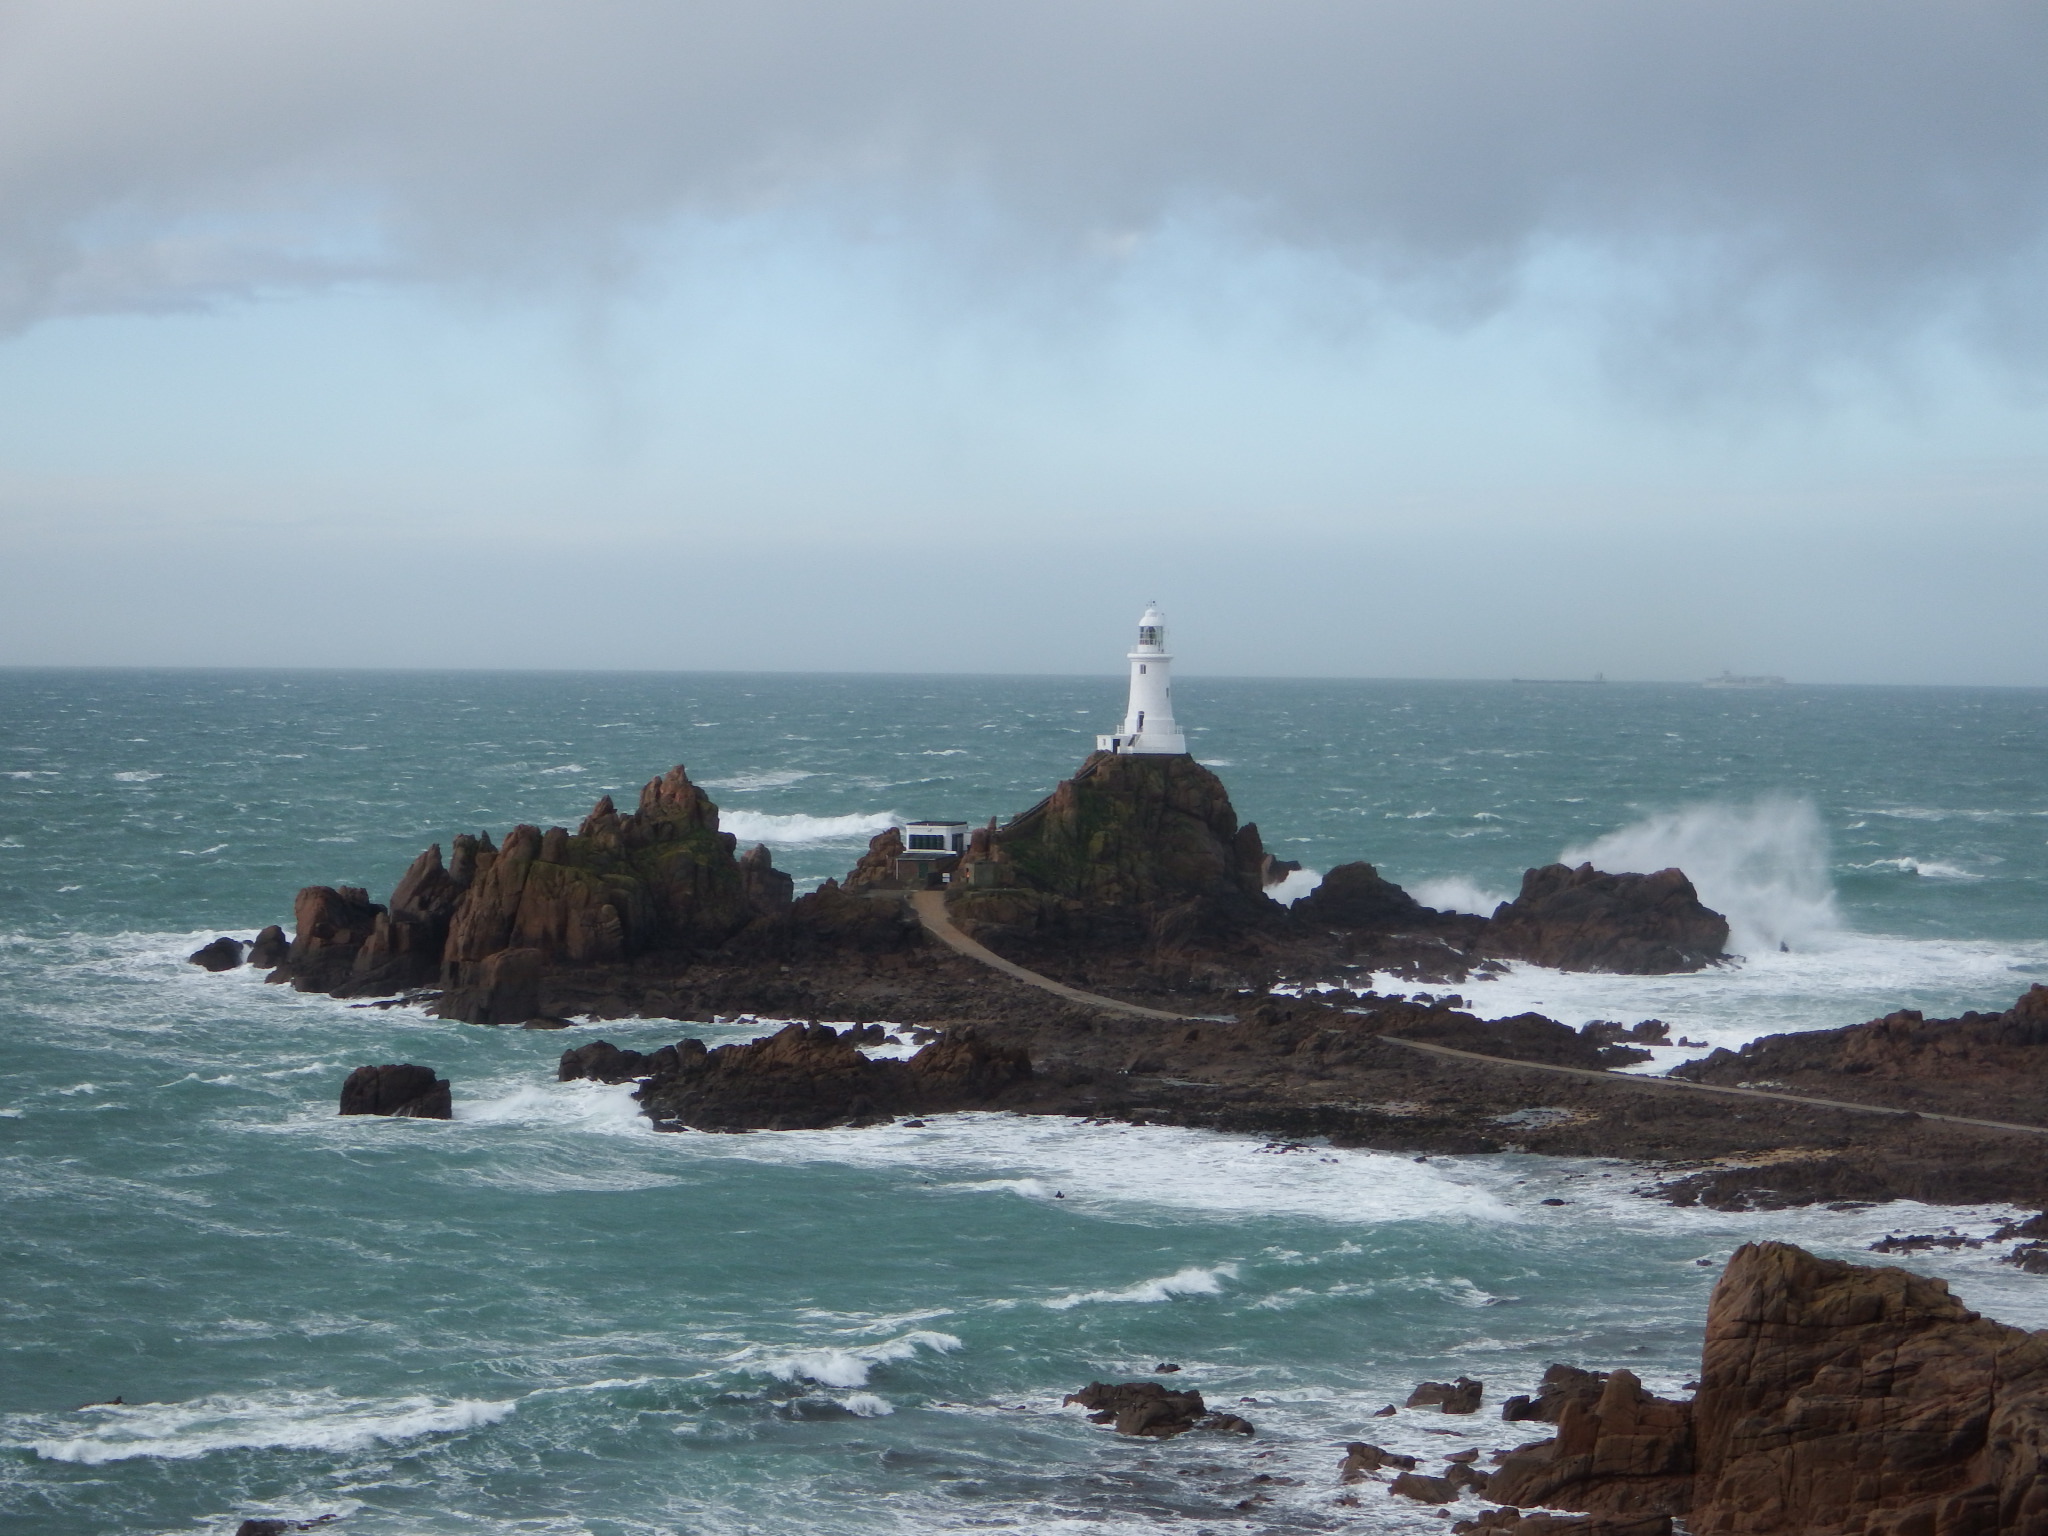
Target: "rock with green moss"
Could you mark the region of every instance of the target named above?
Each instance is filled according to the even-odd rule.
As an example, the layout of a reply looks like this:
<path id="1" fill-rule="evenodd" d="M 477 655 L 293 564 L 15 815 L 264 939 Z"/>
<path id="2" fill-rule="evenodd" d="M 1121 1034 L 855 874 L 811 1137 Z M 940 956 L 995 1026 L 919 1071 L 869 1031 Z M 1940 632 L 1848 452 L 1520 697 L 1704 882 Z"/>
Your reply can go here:
<path id="1" fill-rule="evenodd" d="M 999 829 L 978 832 L 947 902 L 956 923 L 985 936 L 1154 948 L 1228 941 L 1280 919 L 1283 909 L 1262 894 L 1267 858 L 1255 825 L 1241 825 L 1221 780 L 1189 756 L 1096 753 L 1044 800 Z"/>

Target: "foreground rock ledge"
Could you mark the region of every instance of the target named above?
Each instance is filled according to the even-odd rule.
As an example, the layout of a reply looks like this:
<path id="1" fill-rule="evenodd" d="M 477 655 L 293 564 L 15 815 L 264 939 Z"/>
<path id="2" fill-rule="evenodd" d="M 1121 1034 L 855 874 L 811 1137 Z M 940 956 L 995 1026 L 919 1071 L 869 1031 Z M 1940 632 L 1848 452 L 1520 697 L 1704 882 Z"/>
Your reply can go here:
<path id="1" fill-rule="evenodd" d="M 1950 1296 L 1945 1282 L 1900 1270 L 1828 1261 L 1784 1243 L 1759 1243 L 1737 1250 L 1709 1301 L 1700 1389 L 1689 1403 L 1653 1397 L 1629 1372 L 1616 1370 L 1589 1396 L 1590 1374 L 1557 1385 L 1558 1435 L 1510 1455 L 1488 1481 L 1487 1499 L 1507 1506 L 1541 1505 L 1633 1520 L 1679 1515 L 1700 1536 L 2048 1536 L 2048 1337 L 1985 1319 Z M 1461 1531 L 1537 1531 L 1494 1515 Z"/>

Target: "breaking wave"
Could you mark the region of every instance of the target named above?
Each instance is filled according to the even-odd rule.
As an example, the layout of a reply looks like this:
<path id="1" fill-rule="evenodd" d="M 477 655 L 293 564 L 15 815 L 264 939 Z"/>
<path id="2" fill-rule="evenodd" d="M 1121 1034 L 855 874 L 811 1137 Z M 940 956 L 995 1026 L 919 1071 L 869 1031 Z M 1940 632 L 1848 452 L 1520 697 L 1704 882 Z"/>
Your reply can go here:
<path id="1" fill-rule="evenodd" d="M 1654 816 L 1563 852 L 1561 861 L 1573 865 L 1590 862 L 1603 871 L 1647 873 L 1676 866 L 1691 879 L 1703 903 L 1728 917 L 1731 928 L 1730 950 L 1743 955 L 1774 951 L 1782 944 L 1802 945 L 1841 929 L 1829 874 L 1829 839 L 1812 802 L 1785 796 L 1765 796 L 1747 805 L 1703 803 Z"/>
<path id="2" fill-rule="evenodd" d="M 954 1335 L 930 1330 L 915 1330 L 897 1338 L 865 1346 L 823 1348 L 795 1353 L 769 1363 L 767 1371 L 778 1379 L 791 1382 L 804 1381 L 831 1388 L 856 1388 L 868 1385 L 870 1372 L 877 1366 L 913 1358 L 921 1348 L 944 1354 L 961 1348 L 962 1341 Z"/>
<path id="3" fill-rule="evenodd" d="M 1178 1296 L 1221 1295 L 1223 1279 L 1237 1276 L 1238 1266 L 1224 1263 L 1213 1268 L 1189 1267 L 1170 1275 L 1144 1281 L 1122 1289 L 1078 1292 L 1045 1301 L 1041 1304 L 1050 1310 L 1067 1310 L 1080 1305 L 1100 1303 L 1155 1303 L 1168 1301 Z"/>
<path id="4" fill-rule="evenodd" d="M 1425 906 L 1444 911 L 1467 913 L 1490 917 L 1499 904 L 1510 899 L 1508 894 L 1488 891 L 1475 882 L 1462 876 L 1448 876 L 1419 882 L 1408 888 L 1409 894 Z"/>
<path id="5" fill-rule="evenodd" d="M 724 809 L 720 815 L 720 829 L 734 835 L 742 844 L 803 845 L 862 842 L 902 822 L 900 817 L 891 812 L 861 813 L 838 816 L 815 816 L 798 813 L 780 814 Z"/>
<path id="6" fill-rule="evenodd" d="M 79 1412 L 96 1420 L 78 1434 L 35 1437 L 24 1443 L 45 1460 L 94 1465 L 139 1458 L 185 1460 L 229 1449 L 278 1449 L 350 1452 L 431 1435 L 455 1433 L 499 1422 L 513 1413 L 516 1402 L 417 1396 L 385 1400 L 349 1399 L 324 1391 L 279 1391 L 245 1397 L 212 1396 L 176 1403 L 95 1406 Z"/>

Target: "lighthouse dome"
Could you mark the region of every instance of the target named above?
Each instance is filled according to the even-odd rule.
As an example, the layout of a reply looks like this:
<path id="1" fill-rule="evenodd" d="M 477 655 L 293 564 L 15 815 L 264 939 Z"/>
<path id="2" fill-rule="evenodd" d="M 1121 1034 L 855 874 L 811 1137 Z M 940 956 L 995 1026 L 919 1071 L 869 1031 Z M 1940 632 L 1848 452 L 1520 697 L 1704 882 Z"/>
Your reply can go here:
<path id="1" fill-rule="evenodd" d="M 1155 604 L 1148 607 L 1140 618 L 1138 628 L 1137 649 L 1144 651 L 1163 651 L 1165 647 L 1165 615 Z"/>

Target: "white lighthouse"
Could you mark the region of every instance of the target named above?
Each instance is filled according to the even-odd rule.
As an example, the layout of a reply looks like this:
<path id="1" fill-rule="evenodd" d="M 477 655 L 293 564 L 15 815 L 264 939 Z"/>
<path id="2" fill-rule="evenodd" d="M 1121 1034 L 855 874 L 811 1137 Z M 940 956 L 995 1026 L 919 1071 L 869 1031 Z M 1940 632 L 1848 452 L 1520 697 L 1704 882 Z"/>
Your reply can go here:
<path id="1" fill-rule="evenodd" d="M 1165 648 L 1165 619 L 1155 603 L 1140 617 L 1136 647 L 1128 655 L 1131 669 L 1128 709 L 1120 734 L 1097 736 L 1097 750 L 1128 754 L 1177 755 L 1187 753 L 1187 744 L 1173 717 L 1170 682 L 1170 657 Z"/>

